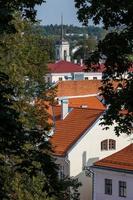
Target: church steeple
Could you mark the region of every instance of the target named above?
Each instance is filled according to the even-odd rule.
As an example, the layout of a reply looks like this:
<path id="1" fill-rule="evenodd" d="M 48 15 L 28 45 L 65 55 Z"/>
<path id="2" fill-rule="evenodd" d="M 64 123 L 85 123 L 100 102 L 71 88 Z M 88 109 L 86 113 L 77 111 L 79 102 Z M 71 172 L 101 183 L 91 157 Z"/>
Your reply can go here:
<path id="1" fill-rule="evenodd" d="M 69 42 L 64 39 L 64 32 L 63 19 L 63 15 L 61 15 L 61 31 L 60 40 L 56 43 L 55 48 L 55 53 L 56 61 L 62 60 L 69 61 L 70 61 L 70 55 Z"/>

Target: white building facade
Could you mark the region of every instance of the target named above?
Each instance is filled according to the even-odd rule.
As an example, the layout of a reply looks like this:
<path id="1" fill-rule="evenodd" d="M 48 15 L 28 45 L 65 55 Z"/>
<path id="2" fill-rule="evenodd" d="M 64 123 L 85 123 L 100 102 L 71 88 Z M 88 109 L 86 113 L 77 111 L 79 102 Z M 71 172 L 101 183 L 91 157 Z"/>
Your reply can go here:
<path id="1" fill-rule="evenodd" d="M 133 198 L 133 145 L 132 143 L 127 146 L 121 150 L 105 158 L 94 163 L 94 164 L 91 169 L 93 180 L 93 200 L 124 200 L 122 199 L 128 200 L 132 200 Z"/>
<path id="2" fill-rule="evenodd" d="M 119 171 L 108 170 L 98 169 L 93 169 L 94 173 L 93 184 L 94 184 L 93 195 L 93 200 L 124 200 L 122 199 L 128 200 L 132 200 L 133 198 L 133 172 L 132 174 L 130 173 Z"/>
<path id="3" fill-rule="evenodd" d="M 64 73 L 58 72 L 59 73 L 54 72 L 48 73 L 45 77 L 45 81 L 51 83 L 57 83 L 59 81 L 75 80 L 102 80 L 102 72 L 86 72 L 82 71 L 84 72 L 62 72 Z"/>

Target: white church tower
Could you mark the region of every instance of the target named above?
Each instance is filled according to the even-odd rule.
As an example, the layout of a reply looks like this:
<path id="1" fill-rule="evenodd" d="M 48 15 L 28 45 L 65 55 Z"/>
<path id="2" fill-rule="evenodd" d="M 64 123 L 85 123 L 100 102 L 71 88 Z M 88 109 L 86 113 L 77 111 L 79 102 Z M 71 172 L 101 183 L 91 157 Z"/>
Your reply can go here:
<path id="1" fill-rule="evenodd" d="M 55 48 L 55 53 L 56 61 L 63 60 L 68 61 L 72 60 L 70 58 L 70 47 L 69 42 L 64 39 L 63 26 L 63 16 L 61 16 L 61 39 L 56 43 Z"/>

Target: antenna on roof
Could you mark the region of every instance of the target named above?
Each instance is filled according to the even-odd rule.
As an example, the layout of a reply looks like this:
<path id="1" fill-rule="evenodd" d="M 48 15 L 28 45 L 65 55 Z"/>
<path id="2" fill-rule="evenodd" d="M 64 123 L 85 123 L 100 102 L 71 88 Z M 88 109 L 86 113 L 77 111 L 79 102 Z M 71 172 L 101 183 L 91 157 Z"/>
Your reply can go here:
<path id="1" fill-rule="evenodd" d="M 63 26 L 63 14 L 61 14 L 61 40 L 62 42 L 64 38 L 63 37 L 64 33 Z"/>

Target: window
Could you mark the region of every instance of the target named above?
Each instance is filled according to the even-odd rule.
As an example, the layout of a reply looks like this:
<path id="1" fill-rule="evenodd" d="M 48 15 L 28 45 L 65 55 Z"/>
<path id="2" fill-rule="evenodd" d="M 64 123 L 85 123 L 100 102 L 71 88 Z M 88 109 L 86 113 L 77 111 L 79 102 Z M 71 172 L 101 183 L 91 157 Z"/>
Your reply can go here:
<path id="1" fill-rule="evenodd" d="M 85 77 L 85 80 L 88 80 L 88 77 Z"/>
<path id="2" fill-rule="evenodd" d="M 101 150 L 108 150 L 108 140 L 105 140 L 101 142 Z"/>
<path id="3" fill-rule="evenodd" d="M 62 77 L 59 77 L 59 81 L 62 81 Z"/>
<path id="4" fill-rule="evenodd" d="M 67 58 L 67 52 L 68 51 L 64 50 L 64 59 L 66 62 Z"/>
<path id="5" fill-rule="evenodd" d="M 64 172 L 64 166 L 60 165 L 59 164 L 59 168 L 58 175 L 60 180 L 61 180 L 65 177 Z"/>
<path id="6" fill-rule="evenodd" d="M 116 149 L 116 141 L 112 139 L 109 139 L 109 149 L 111 150 L 115 149 L 114 150 Z"/>
<path id="7" fill-rule="evenodd" d="M 97 77 L 93 77 L 93 80 L 97 80 Z"/>
<path id="8" fill-rule="evenodd" d="M 127 192 L 126 182 L 124 181 L 119 181 L 119 197 L 126 197 L 128 195 L 126 194 Z"/>
<path id="9" fill-rule="evenodd" d="M 115 150 L 116 148 L 116 141 L 112 139 L 106 140 L 108 139 L 104 140 L 101 142 L 101 150 Z"/>
<path id="10" fill-rule="evenodd" d="M 48 84 L 50 81 L 50 77 L 47 78 Z"/>
<path id="11" fill-rule="evenodd" d="M 105 179 L 105 194 L 112 195 L 112 179 Z"/>

